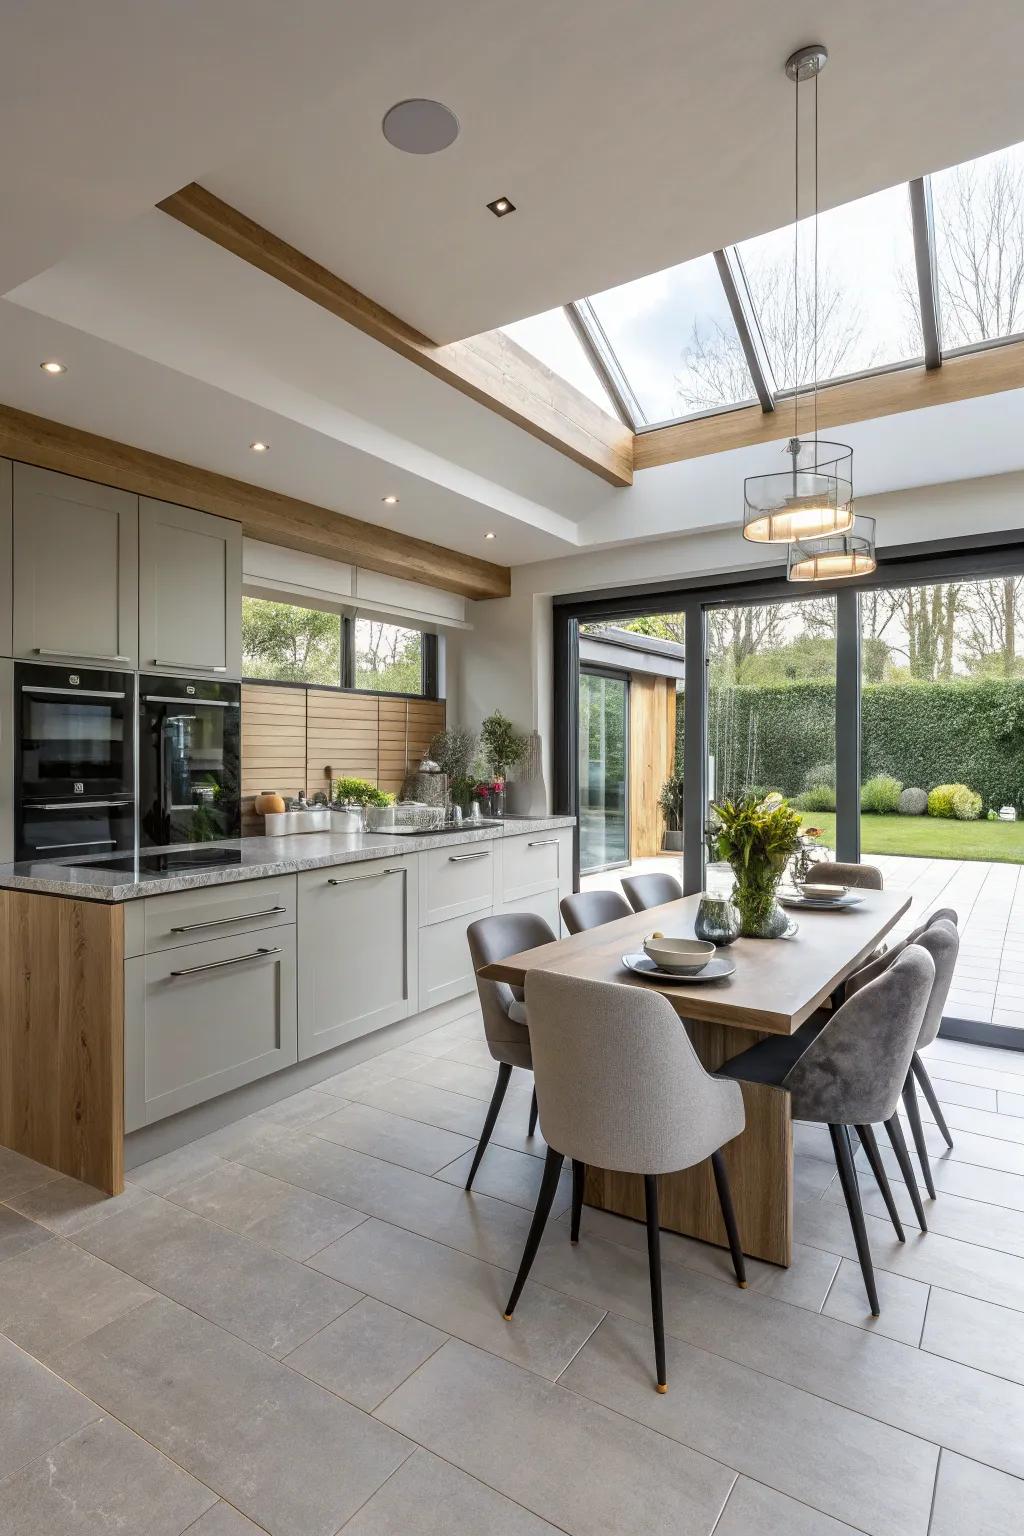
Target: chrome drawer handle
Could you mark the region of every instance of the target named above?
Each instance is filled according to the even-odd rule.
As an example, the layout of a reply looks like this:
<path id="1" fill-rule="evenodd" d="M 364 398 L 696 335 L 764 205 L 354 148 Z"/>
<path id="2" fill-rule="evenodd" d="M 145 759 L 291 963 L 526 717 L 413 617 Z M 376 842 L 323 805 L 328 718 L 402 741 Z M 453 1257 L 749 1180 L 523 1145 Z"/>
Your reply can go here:
<path id="1" fill-rule="evenodd" d="M 360 880 L 396 874 L 406 874 L 405 867 L 396 867 L 377 871 L 370 875 L 346 877 L 341 879 L 329 877 L 326 883 L 331 886 L 338 886 L 350 883 L 356 883 Z"/>
<path id="2" fill-rule="evenodd" d="M 557 845 L 558 840 L 554 838 L 530 841 L 527 846 L 531 848 Z"/>
<path id="3" fill-rule="evenodd" d="M 190 924 L 171 927 L 170 932 L 174 934 L 181 934 L 223 925 L 261 918 L 282 913 L 288 910 L 283 906 L 277 905 L 267 909 Z"/>
<path id="4" fill-rule="evenodd" d="M 50 812 L 56 812 L 68 810 L 74 811 L 87 809 L 126 808 L 131 808 L 133 802 L 129 800 L 80 800 L 70 799 L 64 802 L 30 803 L 32 809 Z"/>
<path id="5" fill-rule="evenodd" d="M 101 661 L 124 664 L 130 664 L 131 659 L 128 655 L 63 651 L 34 647 L 33 654 L 42 657 L 72 657 L 77 660 Z"/>
<path id="6" fill-rule="evenodd" d="M 449 862 L 455 863 L 473 860 L 490 857 L 490 850 L 484 850 L 483 851 L 453 856 L 449 856 Z"/>
<path id="7" fill-rule="evenodd" d="M 175 978 L 185 977 L 218 968 L 226 967 L 280 953 L 280 947 L 262 947 L 251 953 L 196 966 L 170 971 L 169 978 Z"/>
<path id="8" fill-rule="evenodd" d="M 36 845 L 38 851 L 54 851 L 75 848 L 81 849 L 104 846 L 113 846 L 117 840 L 113 838 L 108 838 L 79 842 L 67 842 Z"/>
<path id="9" fill-rule="evenodd" d="M 156 667 L 169 667 L 196 672 L 213 673 L 217 674 L 226 673 L 228 669 L 226 665 L 218 665 L 214 666 L 188 662 L 177 661 L 168 659 L 154 658 L 151 664 Z"/>

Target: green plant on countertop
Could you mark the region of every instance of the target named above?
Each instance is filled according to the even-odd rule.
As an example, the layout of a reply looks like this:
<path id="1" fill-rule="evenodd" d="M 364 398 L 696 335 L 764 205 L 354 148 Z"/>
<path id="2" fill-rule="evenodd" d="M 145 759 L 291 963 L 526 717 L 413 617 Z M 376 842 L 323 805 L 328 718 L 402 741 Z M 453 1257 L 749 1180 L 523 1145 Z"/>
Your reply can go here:
<path id="1" fill-rule="evenodd" d="M 471 777 L 471 767 L 477 752 L 478 740 L 476 733 L 465 727 L 450 727 L 435 734 L 430 743 L 428 755 L 449 778 L 450 787 L 459 781 L 468 781 Z"/>
<path id="2" fill-rule="evenodd" d="M 505 780 L 509 769 L 518 765 L 527 753 L 528 737 L 511 723 L 500 711 L 496 711 L 481 723 L 481 744 L 485 758 L 496 780 Z"/>
<path id="3" fill-rule="evenodd" d="M 470 776 L 452 778 L 449 782 L 449 791 L 452 803 L 465 811 L 471 806 L 478 780 Z"/>
<path id="4" fill-rule="evenodd" d="M 718 822 L 716 855 L 729 863 L 736 881 L 732 898 L 740 913 L 742 935 L 752 937 L 772 937 L 777 915 L 776 890 L 788 862 L 800 845 L 801 818 L 780 795 L 771 795 L 763 800 L 754 795 L 745 795 L 733 800 L 724 800 L 711 807 Z"/>
<path id="5" fill-rule="evenodd" d="M 332 801 L 337 804 L 343 804 L 380 807 L 391 804 L 394 799 L 393 795 L 380 790 L 369 781 L 357 778 L 338 778 L 331 781 Z"/>

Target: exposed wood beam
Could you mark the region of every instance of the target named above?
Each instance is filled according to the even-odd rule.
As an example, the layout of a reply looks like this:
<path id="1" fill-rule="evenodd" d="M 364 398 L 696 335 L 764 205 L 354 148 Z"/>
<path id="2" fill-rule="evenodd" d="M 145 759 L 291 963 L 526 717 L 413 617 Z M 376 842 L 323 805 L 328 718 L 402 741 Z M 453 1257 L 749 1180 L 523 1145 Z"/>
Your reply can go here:
<path id="1" fill-rule="evenodd" d="M 373 571 L 412 580 L 477 599 L 509 596 L 511 574 L 508 568 L 312 504 L 17 410 L 0 404 L 0 455 L 104 484 L 188 506 L 239 521 L 246 535 L 267 543 L 322 556 Z"/>
<path id="2" fill-rule="evenodd" d="M 161 210 L 500 415 L 617 487 L 632 483 L 633 432 L 497 330 L 439 346 L 324 267 L 194 182 L 158 204 Z"/>
<path id="3" fill-rule="evenodd" d="M 917 365 L 825 386 L 818 394 L 818 426 L 824 429 L 1024 387 L 1024 340 L 997 345 L 964 355 L 945 358 L 940 368 L 930 369 Z M 789 435 L 793 424 L 792 401 L 781 399 L 774 413 L 766 414 L 758 407 L 746 407 L 657 429 L 637 436 L 635 447 L 635 469 L 643 469 L 776 440 Z M 801 398 L 799 431 L 808 431 L 812 421 L 810 395 Z"/>

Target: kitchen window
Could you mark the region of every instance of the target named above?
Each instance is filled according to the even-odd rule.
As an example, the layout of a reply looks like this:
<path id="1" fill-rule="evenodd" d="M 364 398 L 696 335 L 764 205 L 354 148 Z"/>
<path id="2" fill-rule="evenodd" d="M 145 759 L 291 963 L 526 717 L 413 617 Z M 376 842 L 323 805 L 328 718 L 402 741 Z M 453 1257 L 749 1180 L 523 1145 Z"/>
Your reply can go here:
<path id="1" fill-rule="evenodd" d="M 362 616 L 350 616 L 338 610 L 270 599 L 250 592 L 242 597 L 243 676 L 249 681 L 291 683 L 384 694 L 437 698 L 438 637 L 413 627 Z"/>

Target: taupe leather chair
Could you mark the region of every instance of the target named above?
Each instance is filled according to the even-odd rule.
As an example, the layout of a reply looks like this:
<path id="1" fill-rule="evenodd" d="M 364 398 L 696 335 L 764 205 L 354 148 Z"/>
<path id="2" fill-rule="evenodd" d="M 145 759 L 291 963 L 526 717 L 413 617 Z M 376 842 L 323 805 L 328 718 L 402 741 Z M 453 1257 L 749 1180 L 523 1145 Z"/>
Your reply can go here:
<path id="1" fill-rule="evenodd" d="M 571 935 L 632 915 L 632 910 L 621 893 L 610 890 L 579 891 L 561 899 L 560 906 L 561 915 Z"/>
<path id="2" fill-rule="evenodd" d="M 526 996 L 542 1129 L 549 1148 L 535 1214 L 505 1316 L 510 1320 L 535 1258 L 566 1155 L 573 1160 L 572 1241 L 578 1241 L 585 1166 L 643 1175 L 658 1392 L 667 1392 L 661 1282 L 657 1175 L 691 1167 L 710 1157 L 738 1284 L 746 1286 L 745 1268 L 721 1148 L 743 1130 L 746 1119 L 739 1085 L 721 1081 L 705 1072 L 678 1016 L 667 1000 L 656 992 L 538 971 L 527 975 Z"/>
<path id="3" fill-rule="evenodd" d="M 879 890 L 883 889 L 883 880 L 881 871 L 874 865 L 848 862 L 815 862 L 812 867 L 810 876 L 812 883 L 838 884 L 846 886 Z"/>
<path id="4" fill-rule="evenodd" d="M 638 912 L 682 898 L 683 893 L 681 884 L 675 877 L 666 872 L 653 872 L 646 874 L 622 878 L 621 883 L 623 891 L 633 910 Z"/>
<path id="5" fill-rule="evenodd" d="M 880 973 L 867 982 L 811 1034 L 769 1037 L 726 1062 L 718 1073 L 721 1077 L 788 1088 L 793 1119 L 827 1124 L 873 1317 L 881 1315 L 850 1137 L 850 1126 L 855 1127 L 881 1190 L 899 1239 L 904 1241 L 902 1228 L 871 1126 L 884 1122 L 907 1187 L 916 1195 L 916 1183 L 897 1111 L 935 980 L 935 964 L 930 953 L 913 943 L 889 961 Z"/>
<path id="6" fill-rule="evenodd" d="M 532 1070 L 531 1043 L 522 991 L 503 983 L 483 979 L 477 974 L 476 979 L 487 1044 L 491 1055 L 499 1064 L 497 1078 L 465 1189 L 470 1190 L 505 1096 L 513 1066 Z M 508 913 L 484 917 L 469 925 L 467 935 L 474 971 L 508 956 L 555 941 L 556 936 L 544 919 L 534 913 Z M 537 1119 L 537 1098 L 534 1092 L 529 1119 L 529 1136 L 534 1135 Z"/>

